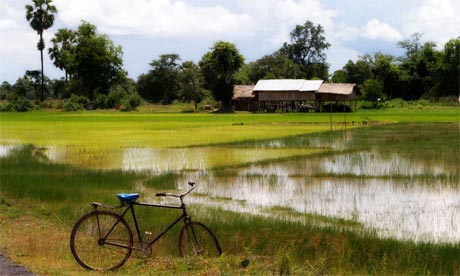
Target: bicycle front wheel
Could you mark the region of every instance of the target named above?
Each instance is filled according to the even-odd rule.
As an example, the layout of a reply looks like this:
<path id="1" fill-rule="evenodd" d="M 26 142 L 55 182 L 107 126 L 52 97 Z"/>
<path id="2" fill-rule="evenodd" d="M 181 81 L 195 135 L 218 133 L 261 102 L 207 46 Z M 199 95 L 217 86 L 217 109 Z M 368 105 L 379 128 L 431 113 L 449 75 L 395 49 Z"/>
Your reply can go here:
<path id="1" fill-rule="evenodd" d="M 187 222 L 180 232 L 179 241 L 179 250 L 182 257 L 194 256 L 213 257 L 217 257 L 221 255 L 222 251 L 217 239 L 210 229 L 204 225 L 198 222 Z"/>
<path id="2" fill-rule="evenodd" d="M 113 270 L 122 266 L 131 255 L 133 244 L 133 237 L 132 232 L 128 224 L 122 217 L 115 213 L 107 211 L 96 210 L 85 215 L 76 223 L 71 233 L 70 241 L 70 245 L 72 253 L 77 262 L 86 269 L 95 270 Z"/>

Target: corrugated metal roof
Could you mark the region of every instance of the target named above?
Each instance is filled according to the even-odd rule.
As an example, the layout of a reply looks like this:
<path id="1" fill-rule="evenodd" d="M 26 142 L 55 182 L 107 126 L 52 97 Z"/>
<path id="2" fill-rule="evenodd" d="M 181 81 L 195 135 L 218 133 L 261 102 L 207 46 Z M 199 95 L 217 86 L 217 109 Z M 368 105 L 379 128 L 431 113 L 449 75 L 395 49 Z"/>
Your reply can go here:
<path id="1" fill-rule="evenodd" d="M 318 91 L 323 82 L 323 80 L 305 80 L 302 85 L 300 89 L 298 90 L 303 91 Z"/>
<path id="2" fill-rule="evenodd" d="M 268 80 L 259 80 L 255 86 L 254 91 L 317 91 L 320 87 L 324 80 L 315 80 L 293 79 L 270 79 Z"/>
<path id="3" fill-rule="evenodd" d="M 303 79 L 271 79 L 269 80 L 259 80 L 256 85 L 254 89 L 254 91 L 297 91 L 301 88 L 304 81 Z"/>

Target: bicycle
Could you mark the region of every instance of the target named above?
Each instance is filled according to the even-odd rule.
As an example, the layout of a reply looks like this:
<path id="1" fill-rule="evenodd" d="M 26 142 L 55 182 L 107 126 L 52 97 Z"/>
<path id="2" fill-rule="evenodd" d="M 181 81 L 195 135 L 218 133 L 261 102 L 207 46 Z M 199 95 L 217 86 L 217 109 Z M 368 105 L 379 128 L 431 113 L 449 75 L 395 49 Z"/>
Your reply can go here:
<path id="1" fill-rule="evenodd" d="M 70 244 L 72 255 L 81 266 L 89 270 L 114 270 L 120 268 L 128 259 L 134 249 L 139 257 L 148 258 L 151 254 L 153 245 L 180 221 L 184 221 L 184 225 L 179 234 L 179 252 L 182 257 L 194 256 L 217 257 L 221 255 L 222 251 L 217 238 L 209 228 L 200 222 L 193 221 L 187 213 L 184 198 L 197 187 L 194 182 L 189 182 L 190 187 L 188 191 L 180 194 L 164 193 L 157 193 L 156 196 L 167 197 L 174 197 L 180 199 L 180 205 L 170 205 L 142 203 L 136 201 L 139 197 L 139 193 L 127 194 L 116 194 L 122 205 L 114 206 L 93 202 L 92 206 L 94 210 L 82 216 L 76 223 L 71 233 Z M 163 231 L 150 241 L 143 241 L 138 221 L 135 212 L 134 206 L 141 206 L 182 210 L 182 214 Z M 124 217 L 130 212 L 131 213 L 138 241 L 134 241 L 133 231 Z M 107 210 L 101 210 L 100 208 L 112 209 L 125 208 L 120 214 Z"/>

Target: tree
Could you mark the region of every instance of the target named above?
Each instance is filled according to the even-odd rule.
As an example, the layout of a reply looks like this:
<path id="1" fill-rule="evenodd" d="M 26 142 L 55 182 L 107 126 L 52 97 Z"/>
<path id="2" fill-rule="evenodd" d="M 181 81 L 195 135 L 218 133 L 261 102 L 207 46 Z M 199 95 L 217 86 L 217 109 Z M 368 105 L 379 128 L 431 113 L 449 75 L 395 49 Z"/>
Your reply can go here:
<path id="1" fill-rule="evenodd" d="M 121 46 L 115 46 L 113 42 L 105 35 L 98 34 L 95 26 L 87 22 L 83 22 L 79 27 L 77 33 L 77 42 L 72 52 L 71 58 L 69 62 L 67 70 L 73 76 L 74 81 L 78 83 L 79 89 L 83 90 L 83 94 L 93 101 L 95 93 L 108 94 L 111 87 L 123 83 L 126 78 L 127 73 L 122 68 L 123 62 L 122 58 L 123 52 Z"/>
<path id="2" fill-rule="evenodd" d="M 347 73 L 342 69 L 334 71 L 334 72 L 332 76 L 331 81 L 334 83 L 346 83 L 347 81 Z"/>
<path id="3" fill-rule="evenodd" d="M 14 85 L 13 85 L 12 89 L 15 95 L 15 98 L 22 97 L 29 97 L 35 93 L 34 86 L 33 82 L 28 78 L 24 77 L 22 78 L 18 78 Z"/>
<path id="4" fill-rule="evenodd" d="M 41 72 L 38 70 L 27 70 L 25 74 L 24 78 L 30 81 L 31 86 L 34 88 L 35 92 L 35 99 L 38 99 L 39 97 L 40 81 L 42 79 L 41 76 Z"/>
<path id="5" fill-rule="evenodd" d="M 346 82 L 355 83 L 361 85 L 368 79 L 372 78 L 372 70 L 373 64 L 372 58 L 368 55 L 360 57 L 356 62 L 349 60 L 347 64 L 343 68 L 346 74 Z"/>
<path id="6" fill-rule="evenodd" d="M 180 67 L 180 71 L 178 76 L 179 80 L 179 85 L 180 89 L 178 95 L 181 100 L 185 102 L 188 101 L 194 101 L 196 111 L 198 105 L 206 96 L 206 91 L 203 87 L 204 79 L 200 69 L 198 65 L 191 61 L 185 61 Z"/>
<path id="7" fill-rule="evenodd" d="M 41 62 L 41 73 L 42 77 L 41 82 L 41 101 L 45 100 L 44 99 L 44 77 L 43 54 L 43 49 L 45 48 L 45 44 L 43 38 L 43 31 L 51 27 L 54 23 L 54 15 L 57 11 L 56 7 L 51 4 L 52 0 L 33 0 L 33 5 L 26 5 L 26 19 L 30 22 L 30 26 L 39 34 L 40 38 L 37 47 L 40 52 Z"/>
<path id="8" fill-rule="evenodd" d="M 390 55 L 385 55 L 378 52 L 375 56 L 374 66 L 372 67 L 373 79 L 378 80 L 383 84 L 383 91 L 388 99 L 399 98 L 405 98 L 406 89 L 407 85 L 407 78 L 404 74 L 394 62 L 395 58 Z"/>
<path id="9" fill-rule="evenodd" d="M 415 33 L 410 37 L 412 38 L 408 39 L 398 42 L 397 45 L 401 48 L 405 49 L 406 50 L 404 59 L 402 57 L 403 61 L 405 59 L 410 59 L 415 55 L 417 54 L 419 50 L 422 46 L 422 40 L 423 34 L 421 33 Z"/>
<path id="10" fill-rule="evenodd" d="M 5 99 L 7 94 L 12 92 L 13 87 L 9 82 L 5 81 L 4 80 L 0 86 L 0 100 L 4 100 Z"/>
<path id="11" fill-rule="evenodd" d="M 67 29 L 59 29 L 55 35 L 55 36 L 51 41 L 53 46 L 48 49 L 48 52 L 55 66 L 65 72 L 65 80 L 68 81 L 68 69 L 71 65 L 71 61 L 73 52 L 77 43 L 77 35 L 74 31 Z"/>
<path id="12" fill-rule="evenodd" d="M 153 60 L 150 64 L 152 68 L 148 74 L 140 75 L 138 82 L 138 89 L 140 96 L 149 101 L 152 102 L 164 104 L 171 104 L 177 97 L 177 93 L 179 89 L 179 81 L 178 77 L 179 71 L 179 64 L 180 56 L 177 54 L 166 54 L 160 55 L 159 59 Z"/>
<path id="13" fill-rule="evenodd" d="M 460 37 L 458 38 L 449 40 L 445 45 L 440 58 L 439 66 L 437 74 L 439 82 L 436 89 L 437 90 L 436 94 L 438 97 L 453 96 L 460 96 Z"/>
<path id="14" fill-rule="evenodd" d="M 411 39 L 405 40 L 398 43 L 398 46 L 406 50 L 405 55 L 399 59 L 401 63 L 400 67 L 405 75 L 407 83 L 407 88 L 404 98 L 408 100 L 418 99 L 423 96 L 430 96 L 434 91 L 435 81 L 433 77 L 436 73 L 436 70 L 440 55 L 436 49 L 436 44 L 433 42 L 427 42 L 423 43 L 421 39 L 423 35 L 420 33 L 415 33 Z"/>
<path id="15" fill-rule="evenodd" d="M 379 80 L 373 79 L 369 79 L 364 82 L 363 89 L 363 99 L 369 101 L 370 101 L 376 104 L 379 100 L 383 98 L 384 94 L 383 95 L 384 88 L 384 84 Z"/>
<path id="16" fill-rule="evenodd" d="M 222 111 L 226 112 L 230 112 L 232 109 L 231 101 L 233 96 L 233 75 L 241 68 L 244 63 L 244 58 L 233 43 L 222 41 L 217 41 L 209 52 L 204 55 L 199 63 L 201 70 L 203 73 L 206 80 L 207 84 L 216 100 L 221 102 L 222 106 Z"/>
<path id="17" fill-rule="evenodd" d="M 323 27 L 320 25 L 315 26 L 311 21 L 307 21 L 302 25 L 296 25 L 290 34 L 291 39 L 291 43 L 285 43 L 279 51 L 282 54 L 286 56 L 294 62 L 302 66 L 305 78 L 310 79 L 314 77 L 325 79 L 328 77 L 328 66 L 326 63 L 326 56 L 325 51 L 331 46 L 326 41 Z"/>
<path id="18" fill-rule="evenodd" d="M 301 78 L 303 74 L 302 70 L 300 65 L 296 63 L 284 55 L 277 53 L 273 53 L 275 54 L 267 55 L 256 61 L 249 64 L 249 79 L 254 83 L 261 79 L 294 79 Z"/>

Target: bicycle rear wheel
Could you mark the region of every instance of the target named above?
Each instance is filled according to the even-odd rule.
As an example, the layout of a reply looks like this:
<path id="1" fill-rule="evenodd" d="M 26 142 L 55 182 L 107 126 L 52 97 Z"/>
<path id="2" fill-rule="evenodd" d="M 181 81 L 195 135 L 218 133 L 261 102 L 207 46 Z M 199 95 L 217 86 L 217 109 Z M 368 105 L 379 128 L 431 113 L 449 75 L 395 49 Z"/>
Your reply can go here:
<path id="1" fill-rule="evenodd" d="M 113 270 L 122 266 L 131 255 L 133 244 L 133 237 L 132 232 L 128 224 L 122 217 L 115 213 L 107 211 L 96 210 L 85 215 L 76 223 L 71 233 L 70 240 L 70 245 L 73 256 L 80 265 L 89 270 Z"/>
<path id="2" fill-rule="evenodd" d="M 198 222 L 187 222 L 180 232 L 179 241 L 179 250 L 182 257 L 194 256 L 213 257 L 217 257 L 221 255 L 222 251 L 217 239 L 210 229 L 204 225 Z"/>

